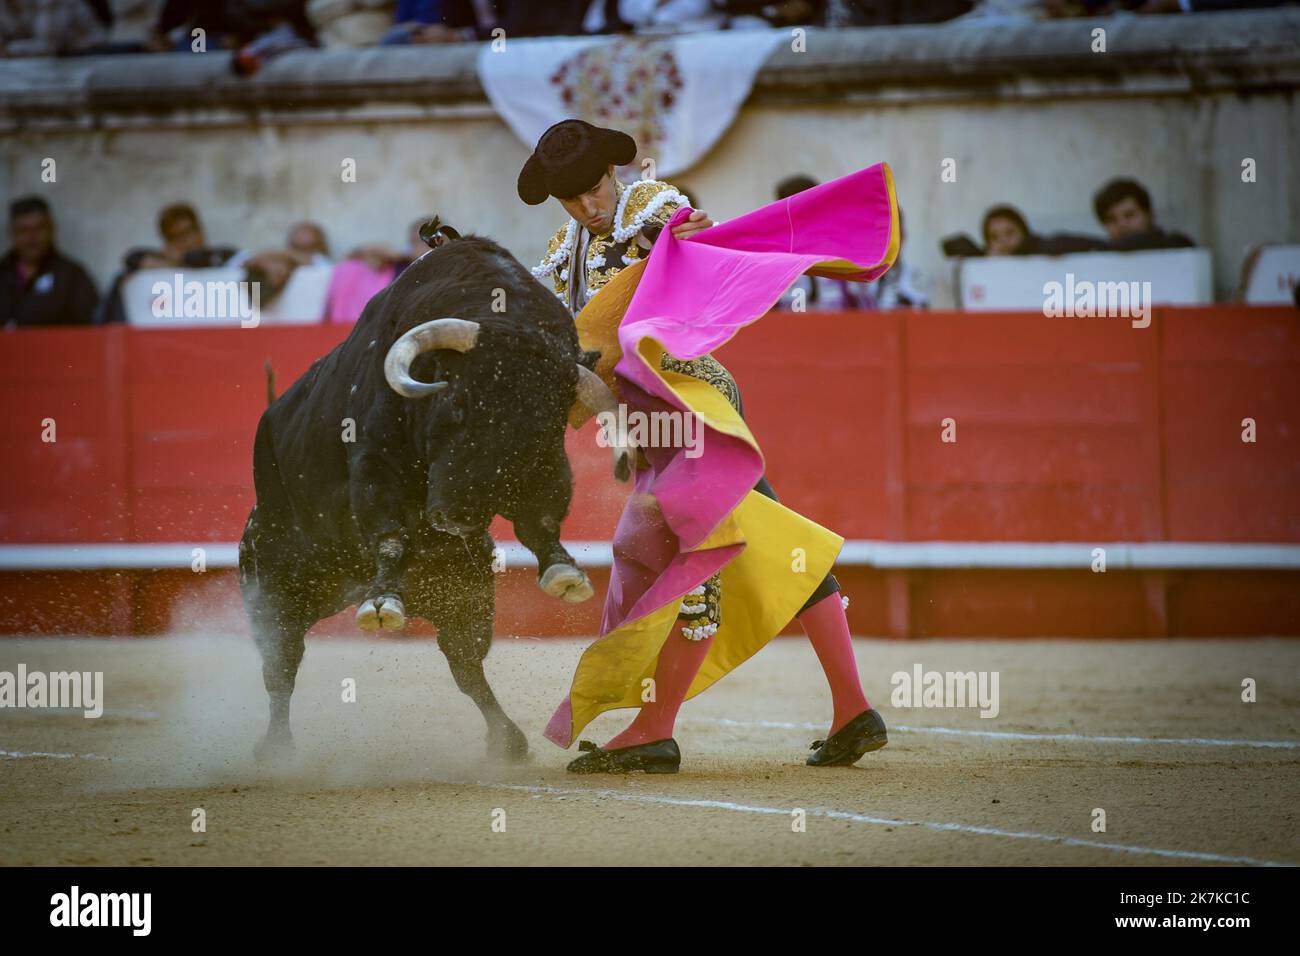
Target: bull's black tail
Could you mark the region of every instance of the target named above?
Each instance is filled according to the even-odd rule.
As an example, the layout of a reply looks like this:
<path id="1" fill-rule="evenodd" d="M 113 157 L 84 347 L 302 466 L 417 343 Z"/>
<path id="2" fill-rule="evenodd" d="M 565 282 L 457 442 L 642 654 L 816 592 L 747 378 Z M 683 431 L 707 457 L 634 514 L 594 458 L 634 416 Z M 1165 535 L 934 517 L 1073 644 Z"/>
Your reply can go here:
<path id="1" fill-rule="evenodd" d="M 269 357 L 264 361 L 264 366 L 266 377 L 266 384 L 267 402 L 268 406 L 274 402 L 276 398 L 275 387 L 275 372 Z"/>

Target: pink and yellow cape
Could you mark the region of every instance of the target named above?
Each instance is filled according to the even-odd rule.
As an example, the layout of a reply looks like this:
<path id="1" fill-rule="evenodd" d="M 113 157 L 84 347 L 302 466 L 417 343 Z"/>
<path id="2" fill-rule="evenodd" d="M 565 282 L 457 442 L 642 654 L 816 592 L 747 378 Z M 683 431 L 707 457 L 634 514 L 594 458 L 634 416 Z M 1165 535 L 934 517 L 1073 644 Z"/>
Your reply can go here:
<path id="1" fill-rule="evenodd" d="M 613 564 L 600 636 L 581 656 L 569 693 L 550 720 L 544 736 L 565 748 L 602 711 L 641 706 L 644 681 L 655 673 L 659 652 L 676 621 L 682 596 L 721 570 L 721 622 L 686 698 L 695 696 L 754 654 L 791 620 L 832 567 L 844 539 L 752 489 L 765 470 L 762 452 L 742 419 L 720 392 L 698 378 L 660 369 L 664 352 L 680 359 L 692 359 L 721 347 L 745 326 L 764 316 L 801 273 L 866 282 L 880 276 L 896 261 L 899 245 L 898 213 L 890 168 L 884 162 L 820 185 L 679 240 L 670 229 L 691 212 L 688 206 L 677 210 L 645 261 L 621 270 L 576 318 L 584 348 L 602 350 L 599 371 L 630 411 L 694 413 L 703 429 L 703 453 L 689 458 L 684 448 L 644 448 L 649 467 L 641 467 L 613 538 Z"/>

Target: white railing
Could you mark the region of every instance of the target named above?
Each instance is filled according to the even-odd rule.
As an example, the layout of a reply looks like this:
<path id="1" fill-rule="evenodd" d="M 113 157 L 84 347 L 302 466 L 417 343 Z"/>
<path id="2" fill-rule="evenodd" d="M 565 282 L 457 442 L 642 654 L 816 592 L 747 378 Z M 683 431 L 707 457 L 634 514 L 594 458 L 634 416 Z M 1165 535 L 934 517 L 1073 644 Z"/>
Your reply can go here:
<path id="1" fill-rule="evenodd" d="M 901 542 L 857 539 L 845 542 L 836 565 L 899 569 L 922 568 L 1091 569 L 1095 549 L 1105 549 L 1106 569 L 1246 569 L 1300 569 L 1300 544 L 1189 542 L 980 542 L 934 541 Z M 230 542 L 148 544 L 26 544 L 0 545 L 0 571 L 140 569 L 170 569 L 191 567 L 200 548 L 206 569 L 232 568 L 238 565 L 238 544 Z M 612 561 L 611 544 L 604 541 L 567 541 L 564 546 L 586 567 L 609 567 Z M 507 567 L 535 566 L 534 555 L 517 542 L 500 542 Z"/>
<path id="2" fill-rule="evenodd" d="M 965 258 L 958 263 L 958 304 L 961 309 L 984 311 L 1043 311 L 1049 298 L 1048 285 L 1059 283 L 1064 301 L 1075 302 L 1078 297 L 1071 292 L 1082 290 L 1087 282 L 1095 288 L 1103 284 L 1136 283 L 1140 294 L 1150 293 L 1149 305 L 1205 305 L 1213 303 L 1213 270 L 1210 252 L 1202 248 L 1123 252 L 1093 252 L 1054 256 L 1005 256 Z"/>

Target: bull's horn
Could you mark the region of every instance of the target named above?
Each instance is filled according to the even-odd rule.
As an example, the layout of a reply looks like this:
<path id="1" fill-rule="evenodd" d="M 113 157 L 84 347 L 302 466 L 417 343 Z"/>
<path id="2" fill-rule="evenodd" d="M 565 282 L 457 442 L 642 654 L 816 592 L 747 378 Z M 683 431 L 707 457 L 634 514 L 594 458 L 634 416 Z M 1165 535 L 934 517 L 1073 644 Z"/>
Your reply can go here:
<path id="1" fill-rule="evenodd" d="M 578 365 L 577 400 L 593 412 L 603 428 L 613 450 L 614 464 L 614 474 L 617 480 L 626 481 L 631 473 L 631 446 L 625 443 L 626 436 L 617 428 L 617 402 L 611 390 L 597 374 L 582 365 Z"/>
<path id="2" fill-rule="evenodd" d="M 424 382 L 414 379 L 410 374 L 411 365 L 417 356 L 427 351 L 449 349 L 465 353 L 474 347 L 480 327 L 478 322 L 449 317 L 428 321 L 407 331 L 390 347 L 384 361 L 384 374 L 389 385 L 400 395 L 410 398 L 419 398 L 447 388 L 448 382 Z"/>

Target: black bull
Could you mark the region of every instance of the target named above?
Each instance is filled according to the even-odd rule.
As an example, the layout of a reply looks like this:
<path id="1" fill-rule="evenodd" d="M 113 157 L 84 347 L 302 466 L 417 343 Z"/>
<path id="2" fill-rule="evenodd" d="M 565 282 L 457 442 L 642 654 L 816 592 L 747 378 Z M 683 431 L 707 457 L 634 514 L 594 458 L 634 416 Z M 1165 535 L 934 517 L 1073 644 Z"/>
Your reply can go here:
<path id="1" fill-rule="evenodd" d="M 527 754 L 527 740 L 498 704 L 483 671 L 494 619 L 493 543 L 487 527 L 496 514 L 512 522 L 518 540 L 538 558 L 540 586 L 549 594 L 575 602 L 591 597 L 591 584 L 558 540 L 570 504 L 573 481 L 563 444 L 568 412 L 575 399 L 601 414 L 613 409 L 613 395 L 580 361 L 576 328 L 566 309 L 514 257 L 488 238 L 468 236 L 430 250 L 370 301 L 349 337 L 315 364 L 263 413 L 256 433 L 254 453 L 256 500 L 240 543 L 241 586 L 270 701 L 270 727 L 256 749 L 259 760 L 292 747 L 288 708 L 309 627 L 356 602 L 358 624 L 366 630 L 400 630 L 409 614 L 433 622 L 455 681 L 486 717 L 489 753 L 512 760 Z M 616 474 L 625 475 L 627 450 L 615 447 Z"/>

